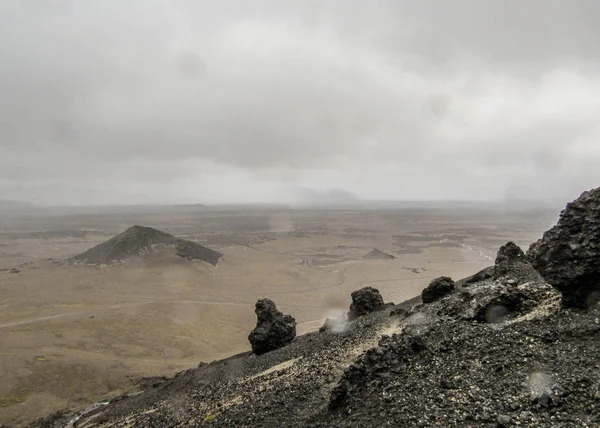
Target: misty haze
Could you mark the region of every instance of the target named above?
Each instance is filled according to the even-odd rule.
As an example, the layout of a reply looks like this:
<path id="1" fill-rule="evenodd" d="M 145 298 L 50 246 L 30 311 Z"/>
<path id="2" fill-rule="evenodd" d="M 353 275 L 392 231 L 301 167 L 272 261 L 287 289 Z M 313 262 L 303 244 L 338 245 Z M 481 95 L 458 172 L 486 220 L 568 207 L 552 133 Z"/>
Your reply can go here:
<path id="1" fill-rule="evenodd" d="M 600 3 L 593 0 L 315 1 L 22 0 L 0 2 L 0 427 L 210 426 L 215 427 L 514 426 L 597 426 L 600 422 L 600 304 Z"/>

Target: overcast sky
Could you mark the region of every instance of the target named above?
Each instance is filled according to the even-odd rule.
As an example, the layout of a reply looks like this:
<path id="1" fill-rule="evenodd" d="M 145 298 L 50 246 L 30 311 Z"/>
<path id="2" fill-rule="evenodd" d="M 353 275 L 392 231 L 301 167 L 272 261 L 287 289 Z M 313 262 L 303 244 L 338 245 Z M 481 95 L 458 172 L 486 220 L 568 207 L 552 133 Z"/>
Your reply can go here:
<path id="1" fill-rule="evenodd" d="M 516 196 L 573 199 L 583 190 L 600 185 L 600 3 L 596 0 L 419 0 L 364 1 L 360 0 L 237 1 L 229 0 L 9 0 L 0 2 L 0 198 L 26 200 L 43 204 L 157 203 L 200 202 L 290 202 L 316 191 L 343 190 L 369 199 L 499 199 Z"/>

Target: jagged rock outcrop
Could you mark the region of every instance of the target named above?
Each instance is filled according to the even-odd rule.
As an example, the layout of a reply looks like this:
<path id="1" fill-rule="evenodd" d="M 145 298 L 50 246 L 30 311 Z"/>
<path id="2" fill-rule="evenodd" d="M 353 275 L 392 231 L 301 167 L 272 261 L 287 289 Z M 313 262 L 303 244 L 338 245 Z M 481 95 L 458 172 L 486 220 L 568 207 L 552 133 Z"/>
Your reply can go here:
<path id="1" fill-rule="evenodd" d="M 516 283 L 504 283 L 490 279 L 472 286 L 466 287 L 455 293 L 436 311 L 437 315 L 449 316 L 455 319 L 467 321 L 476 321 L 486 323 L 497 323 L 513 319 L 531 312 L 537 308 L 540 302 L 552 303 L 557 302 L 558 294 L 553 288 L 542 281 L 532 281 L 517 285 Z"/>
<path id="2" fill-rule="evenodd" d="M 118 235 L 68 260 L 73 263 L 100 264 L 110 264 L 124 261 L 133 257 L 144 257 L 153 253 L 156 247 L 172 247 L 177 256 L 190 260 L 201 260 L 215 266 L 223 254 L 191 241 L 185 240 L 159 230 L 149 227 L 134 225 Z"/>
<path id="3" fill-rule="evenodd" d="M 444 276 L 433 279 L 428 286 L 423 290 L 421 295 L 423 303 L 431 303 L 445 296 L 454 290 L 455 285 L 453 280 L 449 277 Z"/>
<path id="4" fill-rule="evenodd" d="M 468 283 L 469 277 L 455 282 L 455 290 L 449 297 L 430 310 L 439 316 L 447 316 L 463 321 L 475 321 L 485 323 L 498 323 L 517 318 L 540 308 L 538 306 L 541 301 L 558 308 L 559 293 L 551 286 L 544 281 L 531 264 L 519 261 L 515 263 L 509 263 L 508 273 L 500 278 L 491 277 L 494 267 L 484 269 L 482 272 L 488 271 L 480 276 L 488 277 L 479 281 Z"/>
<path id="5" fill-rule="evenodd" d="M 495 261 L 494 272 L 494 277 L 498 278 L 505 275 L 526 263 L 526 258 L 524 253 L 520 247 L 511 241 L 499 248 Z"/>
<path id="6" fill-rule="evenodd" d="M 353 320 L 367 314 L 382 310 L 385 306 L 383 299 L 378 289 L 371 287 L 365 287 L 351 293 L 352 302 L 349 309 L 348 316 L 348 320 Z"/>
<path id="7" fill-rule="evenodd" d="M 257 316 L 257 324 L 254 330 L 252 330 L 248 337 L 252 347 L 252 352 L 257 355 L 261 355 L 279 348 L 283 347 L 294 339 L 296 335 L 296 321 L 292 316 L 281 313 L 276 307 L 275 303 L 269 299 L 259 299 L 255 306 L 255 312 Z"/>
<path id="8" fill-rule="evenodd" d="M 377 248 L 374 248 L 371 252 L 363 256 L 363 259 L 376 260 L 392 260 L 396 258 L 395 256 L 386 253 L 382 251 Z"/>
<path id="9" fill-rule="evenodd" d="M 584 193 L 579 198 L 568 204 L 561 214 L 557 224 L 549 230 L 545 232 L 542 238 L 531 246 L 527 254 L 532 263 L 548 283 L 556 287 L 562 293 L 564 306 L 587 307 L 600 300 L 600 187 Z"/>

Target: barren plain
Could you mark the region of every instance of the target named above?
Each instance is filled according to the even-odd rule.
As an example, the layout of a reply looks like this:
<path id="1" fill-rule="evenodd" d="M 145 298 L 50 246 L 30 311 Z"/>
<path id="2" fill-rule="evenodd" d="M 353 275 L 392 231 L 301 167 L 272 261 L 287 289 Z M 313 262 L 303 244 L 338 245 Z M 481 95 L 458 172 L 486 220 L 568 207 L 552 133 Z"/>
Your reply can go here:
<path id="1" fill-rule="evenodd" d="M 417 296 L 430 280 L 443 274 L 458 279 L 492 264 L 497 249 L 510 239 L 525 248 L 556 220 L 557 210 L 523 209 L 489 204 L 484 206 L 447 204 L 423 206 L 416 204 L 383 209 L 290 209 L 283 207 L 149 207 L 34 209 L 20 213 L 0 213 L 0 423 L 20 424 L 60 409 L 82 407 L 106 397 L 137 389 L 142 377 L 169 376 L 198 364 L 249 350 L 248 334 L 255 324 L 254 304 L 258 298 L 270 297 L 282 312 L 295 316 L 300 334 L 319 329 L 326 317 L 348 309 L 351 292 L 366 285 L 378 288 L 386 301 L 398 302 Z M 223 252 L 224 256 L 217 266 L 168 256 L 108 266 L 68 265 L 64 260 L 114 236 L 134 224 L 150 226 Z M 365 259 L 376 248 L 396 259 Z"/>

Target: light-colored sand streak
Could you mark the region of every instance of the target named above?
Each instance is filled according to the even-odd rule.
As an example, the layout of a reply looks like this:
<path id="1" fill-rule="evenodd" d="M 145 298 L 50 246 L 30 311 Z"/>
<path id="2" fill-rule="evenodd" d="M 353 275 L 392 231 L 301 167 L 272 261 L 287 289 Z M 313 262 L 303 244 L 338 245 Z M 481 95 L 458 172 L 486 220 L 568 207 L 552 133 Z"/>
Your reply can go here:
<path id="1" fill-rule="evenodd" d="M 124 303 L 105 307 L 93 308 L 83 311 L 71 312 L 52 315 L 17 321 L 9 323 L 0 324 L 0 329 L 4 329 L 38 323 L 45 321 L 54 320 L 62 318 L 96 315 L 105 312 L 118 309 L 137 307 L 146 305 L 157 304 L 197 304 L 206 305 L 231 306 L 254 308 L 254 303 L 227 302 L 211 300 L 154 300 L 149 301 Z M 302 323 L 303 324 L 313 323 L 323 320 L 313 320 Z M 323 308 L 311 307 L 304 307 L 307 309 L 315 309 L 320 310 Z M 288 305 L 279 305 L 282 309 Z"/>

